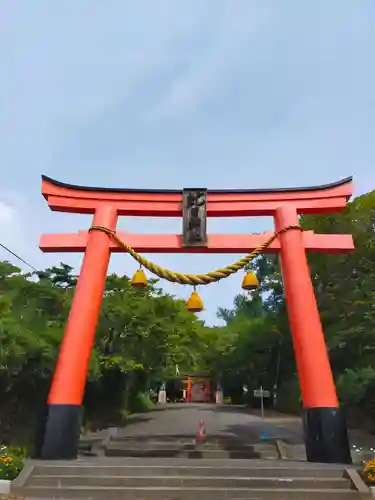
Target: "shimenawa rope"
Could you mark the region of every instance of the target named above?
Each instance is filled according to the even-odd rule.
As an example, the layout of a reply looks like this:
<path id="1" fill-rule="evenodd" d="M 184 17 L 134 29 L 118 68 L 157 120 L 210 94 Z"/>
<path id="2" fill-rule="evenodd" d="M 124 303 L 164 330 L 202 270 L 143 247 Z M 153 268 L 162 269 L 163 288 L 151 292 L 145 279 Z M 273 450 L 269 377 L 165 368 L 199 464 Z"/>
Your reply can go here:
<path id="1" fill-rule="evenodd" d="M 248 264 L 256 257 L 262 253 L 280 234 L 292 229 L 304 230 L 298 225 L 290 225 L 279 231 L 273 233 L 264 243 L 242 258 L 224 268 L 203 274 L 190 274 L 175 272 L 163 268 L 148 260 L 123 241 L 116 233 L 116 231 L 100 225 L 93 225 L 88 231 L 101 231 L 105 233 L 128 253 L 142 266 L 157 276 L 172 282 L 188 285 L 207 285 L 216 282 L 233 274 L 244 268 Z"/>

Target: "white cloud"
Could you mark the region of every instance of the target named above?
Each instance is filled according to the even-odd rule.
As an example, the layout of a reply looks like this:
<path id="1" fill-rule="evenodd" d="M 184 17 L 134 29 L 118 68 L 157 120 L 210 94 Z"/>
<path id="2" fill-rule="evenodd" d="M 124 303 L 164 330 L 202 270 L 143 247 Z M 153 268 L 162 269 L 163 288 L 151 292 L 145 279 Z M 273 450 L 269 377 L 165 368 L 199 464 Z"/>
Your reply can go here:
<path id="1" fill-rule="evenodd" d="M 15 223 L 15 222 L 17 218 L 17 214 L 14 208 L 1 201 L 0 202 L 0 225 L 3 226 L 9 226 Z"/>
<path id="2" fill-rule="evenodd" d="M 10 192 L 6 193 L 0 193 L 0 243 L 8 248 L 20 257 L 34 266 L 34 260 L 37 253 L 37 247 L 33 246 L 32 242 L 33 226 L 31 216 L 32 212 L 23 199 L 19 195 Z M 30 267 L 27 266 L 4 248 L 0 246 L 0 260 L 6 260 L 11 262 L 18 267 L 25 271 L 30 271 Z"/>
<path id="3" fill-rule="evenodd" d="M 16 207 L 8 202 L 4 201 L 5 195 L 0 200 L 0 242 L 8 247 L 15 252 L 19 251 L 22 247 L 24 242 L 22 234 L 23 236 L 24 229 L 20 212 L 18 211 Z M 4 249 L 0 247 L 0 258 L 6 260 L 10 260 L 18 265 L 14 260 L 14 258 Z"/>

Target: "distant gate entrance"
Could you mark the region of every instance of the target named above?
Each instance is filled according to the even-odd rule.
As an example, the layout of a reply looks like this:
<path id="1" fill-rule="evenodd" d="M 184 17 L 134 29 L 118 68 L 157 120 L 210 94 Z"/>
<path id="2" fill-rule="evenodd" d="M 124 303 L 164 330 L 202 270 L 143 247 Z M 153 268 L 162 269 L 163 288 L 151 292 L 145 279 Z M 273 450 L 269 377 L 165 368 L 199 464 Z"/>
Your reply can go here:
<path id="1" fill-rule="evenodd" d="M 167 402 L 178 402 L 191 403 L 195 402 L 200 403 L 212 403 L 216 402 L 215 385 L 211 376 L 195 374 L 185 374 L 187 375 L 182 375 L 166 382 L 166 394 Z"/>
<path id="2" fill-rule="evenodd" d="M 186 401 L 189 402 L 207 402 L 205 403 L 215 402 L 214 393 L 214 388 L 213 381 L 211 377 L 206 375 L 188 375 L 184 377 L 184 388 L 186 395 Z"/>

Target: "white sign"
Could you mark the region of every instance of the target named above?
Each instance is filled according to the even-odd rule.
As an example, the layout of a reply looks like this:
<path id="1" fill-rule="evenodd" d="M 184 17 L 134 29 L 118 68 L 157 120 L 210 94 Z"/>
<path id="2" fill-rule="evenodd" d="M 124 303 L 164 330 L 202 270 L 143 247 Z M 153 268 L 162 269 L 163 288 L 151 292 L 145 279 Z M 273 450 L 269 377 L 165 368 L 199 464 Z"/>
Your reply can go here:
<path id="1" fill-rule="evenodd" d="M 262 390 L 258 389 L 253 391 L 254 397 L 258 397 L 269 398 L 271 394 L 270 391 L 266 390 Z"/>
<path id="2" fill-rule="evenodd" d="M 262 421 L 264 418 L 264 398 L 266 398 L 270 397 L 270 391 L 265 391 L 261 385 L 259 390 L 254 390 L 254 396 L 256 397 L 260 397 L 261 405 L 261 413 Z"/>

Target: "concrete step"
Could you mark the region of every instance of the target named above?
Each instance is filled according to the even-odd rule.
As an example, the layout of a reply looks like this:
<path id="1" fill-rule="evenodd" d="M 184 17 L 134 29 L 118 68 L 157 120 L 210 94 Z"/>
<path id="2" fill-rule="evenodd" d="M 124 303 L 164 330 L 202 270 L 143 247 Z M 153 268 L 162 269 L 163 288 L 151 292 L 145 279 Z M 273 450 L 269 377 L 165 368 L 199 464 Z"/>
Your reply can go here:
<path id="1" fill-rule="evenodd" d="M 112 435 L 108 438 L 112 441 L 117 442 L 122 442 L 133 441 L 142 442 L 153 441 L 169 443 L 172 442 L 188 442 L 196 437 L 197 433 L 181 435 L 182 434 L 174 435 L 162 435 L 164 434 L 147 435 L 127 436 L 116 434 L 118 435 Z M 205 438 L 207 442 L 215 442 L 241 444 L 245 443 L 252 444 L 248 441 L 245 441 L 235 436 L 218 435 L 208 434 L 206 432 Z M 92 442 L 101 440 L 97 438 L 95 440 L 91 439 Z"/>
<path id="2" fill-rule="evenodd" d="M 197 458 L 223 458 L 243 458 L 252 459 L 261 458 L 261 454 L 252 450 L 233 450 L 211 449 L 204 449 L 206 448 L 197 449 L 161 448 L 132 448 L 134 449 L 119 447 L 106 447 L 105 452 L 105 456 L 110 457 L 174 457 Z M 273 450 L 269 450 L 269 456 L 272 458 L 277 458 L 277 452 Z"/>
<path id="3" fill-rule="evenodd" d="M 83 458 L 72 460 L 27 460 L 27 463 L 33 465 L 33 467 L 59 467 L 63 466 L 68 467 L 83 467 L 92 466 L 90 467 L 105 466 L 111 467 L 118 466 L 124 466 L 128 467 L 135 466 L 145 466 L 182 467 L 186 466 L 205 467 L 225 467 L 236 468 L 261 469 L 265 467 L 273 469 L 286 469 L 293 470 L 298 469 L 319 471 L 324 469 L 332 471 L 340 470 L 342 471 L 346 469 L 346 465 L 311 462 L 310 463 L 290 460 L 286 461 L 278 460 L 269 461 L 257 460 L 250 461 L 243 459 L 229 462 L 226 460 L 209 460 L 201 461 L 199 460 L 193 461 L 185 459 L 165 459 L 161 462 L 157 458 L 141 459 L 123 459 L 115 458 L 97 457 L 95 458 Z"/>
<path id="4" fill-rule="evenodd" d="M 341 478 L 298 478 L 252 477 L 230 477 L 206 476 L 202 477 L 186 476 L 143 476 L 141 480 L 139 476 L 115 476 L 111 475 L 105 476 L 65 475 L 51 476 L 33 475 L 28 484 L 29 487 L 42 487 L 57 488 L 76 487 L 84 484 L 87 488 L 101 487 L 138 487 L 140 486 L 148 488 L 154 487 L 157 488 L 163 487 L 174 488 L 198 488 L 203 487 L 217 489 L 235 488 L 246 489 L 255 489 L 259 488 L 266 489 L 282 488 L 286 487 L 289 489 L 334 489 L 351 490 L 351 483 L 349 479 Z"/>
<path id="5" fill-rule="evenodd" d="M 110 443 L 103 448 L 106 450 L 141 450 L 148 449 L 162 452 L 170 450 L 183 451 L 205 450 L 206 451 L 228 451 L 249 453 L 253 453 L 262 451 L 266 452 L 276 450 L 276 446 L 260 447 L 253 446 L 231 447 L 227 447 L 207 445 L 205 443 L 173 445 L 169 444 L 148 443 L 145 445 L 140 445 L 135 443 L 124 445 L 125 444 Z"/>
<path id="6" fill-rule="evenodd" d="M 56 489 L 48 487 L 29 487 L 24 491 L 18 491 L 20 495 L 24 494 L 31 498 L 46 498 L 75 499 L 82 498 L 96 500 L 96 499 L 115 500 L 217 500 L 295 500 L 340 500 L 344 499 L 363 500 L 372 498 L 370 494 L 361 494 L 354 490 L 331 489 L 317 489 L 313 490 L 281 488 L 272 489 L 258 488 L 249 489 L 233 488 L 217 488 L 207 487 L 191 488 L 143 487 L 97 487 L 76 486 Z"/>
<path id="7" fill-rule="evenodd" d="M 136 444 L 138 446 L 143 446 L 149 444 L 158 444 L 159 446 L 178 445 L 191 445 L 196 441 L 196 437 L 195 433 L 190 435 L 182 436 L 165 436 L 161 435 L 149 436 L 126 437 L 122 436 L 112 436 L 102 442 L 125 445 L 127 446 Z M 235 447 L 233 448 L 243 447 L 247 447 L 255 445 L 266 445 L 275 444 L 276 439 L 262 440 L 260 438 L 251 440 L 244 440 L 234 437 L 225 437 L 206 435 L 204 439 L 205 446 Z M 82 441 L 83 444 L 86 441 Z"/>
<path id="8" fill-rule="evenodd" d="M 254 449 L 255 447 L 264 448 L 275 447 L 276 443 L 231 443 L 216 441 L 207 441 L 200 442 L 192 438 L 192 439 L 185 441 L 179 441 L 169 442 L 153 440 L 151 441 L 145 441 L 129 440 L 125 441 L 119 440 L 110 440 L 104 445 L 120 448 L 138 448 L 147 447 L 165 449 L 172 448 L 193 448 L 197 446 L 203 447 L 207 449 L 241 449 L 245 450 Z"/>
<path id="9" fill-rule="evenodd" d="M 348 470 L 343 466 L 331 464 L 307 464 L 295 462 L 248 460 L 198 459 L 154 458 L 102 458 L 71 461 L 27 461 L 23 470 L 19 476 L 12 484 L 12 494 L 29 498 L 59 498 L 63 499 L 78 498 L 110 500 L 226 500 L 254 499 L 284 500 L 291 499 L 317 500 L 360 499 L 371 498 L 368 489 L 363 483 L 354 468 Z"/>
<path id="10" fill-rule="evenodd" d="M 250 464 L 246 465 L 231 466 L 215 465 L 167 465 L 125 465 L 92 465 L 88 464 L 82 465 L 77 464 L 65 465 L 60 465 L 58 463 L 51 465 L 36 465 L 32 473 L 39 476 L 68 476 L 73 475 L 92 476 L 94 477 L 111 475 L 124 477 L 129 476 L 133 477 L 156 476 L 163 477 L 176 476 L 183 477 L 187 476 L 202 477 L 266 477 L 289 478 L 331 478 L 333 479 L 345 477 L 344 469 L 340 468 L 335 469 L 323 467 L 296 467 L 292 468 L 263 466 L 255 467 Z"/>
<path id="11" fill-rule="evenodd" d="M 111 439 L 104 445 L 104 452 L 105 456 L 118 457 L 173 457 L 220 458 L 247 458 L 251 459 L 260 458 L 266 458 L 275 459 L 279 458 L 279 452 L 276 443 L 243 443 L 227 440 L 222 441 L 218 440 L 206 440 L 201 443 L 196 442 L 192 439 L 183 441 L 173 441 L 167 440 L 163 441 L 149 440 L 137 441 L 133 440 L 115 439 Z"/>
<path id="12" fill-rule="evenodd" d="M 118 434 L 115 433 L 111 435 L 110 439 L 114 441 L 132 441 L 136 440 L 140 442 L 145 441 L 150 441 L 154 440 L 168 442 L 182 441 L 186 441 L 195 437 L 197 433 L 173 434 L 151 434 L 153 435 L 145 434 L 139 434 L 135 437 L 136 436 L 129 436 L 125 434 L 118 433 Z M 208 433 L 206 435 L 206 440 L 212 441 L 219 440 L 223 442 L 242 442 L 239 438 L 234 435 Z M 197 429 L 198 432 L 198 426 Z"/>

